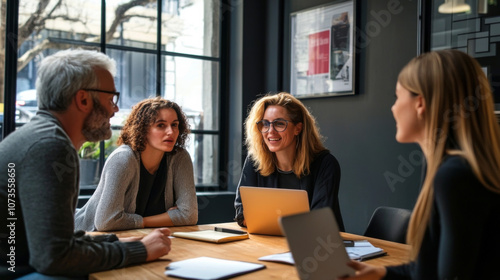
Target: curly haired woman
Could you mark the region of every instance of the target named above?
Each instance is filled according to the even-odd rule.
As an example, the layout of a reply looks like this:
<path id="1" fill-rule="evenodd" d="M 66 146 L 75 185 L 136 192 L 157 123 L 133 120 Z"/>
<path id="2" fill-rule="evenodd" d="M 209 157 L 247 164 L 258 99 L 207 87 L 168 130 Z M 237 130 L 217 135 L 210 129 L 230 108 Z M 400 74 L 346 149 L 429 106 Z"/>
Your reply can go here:
<path id="1" fill-rule="evenodd" d="M 136 105 L 129 116 L 118 140 L 119 147 L 109 156 L 104 166 L 99 184 L 94 194 L 84 206 L 75 215 L 75 229 L 90 231 L 106 231 L 131 229 L 135 228 L 191 225 L 196 224 L 198 217 L 197 201 L 194 183 L 193 168 L 190 156 L 184 147 L 189 133 L 189 125 L 183 112 L 176 103 L 157 97 L 144 100 Z"/>

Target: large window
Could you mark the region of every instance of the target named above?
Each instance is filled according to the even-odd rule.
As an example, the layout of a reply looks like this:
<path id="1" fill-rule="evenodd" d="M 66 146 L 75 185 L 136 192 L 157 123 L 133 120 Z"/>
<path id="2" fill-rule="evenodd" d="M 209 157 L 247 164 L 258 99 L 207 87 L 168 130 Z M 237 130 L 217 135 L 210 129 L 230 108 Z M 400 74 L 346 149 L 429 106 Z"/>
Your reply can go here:
<path id="1" fill-rule="evenodd" d="M 164 0 L 160 1 L 146 0 L 110 0 L 106 1 L 92 0 L 21 0 L 19 6 L 18 58 L 16 104 L 16 127 L 26 123 L 34 114 L 37 108 L 35 89 L 37 62 L 43 58 L 62 49 L 73 48 L 95 49 L 106 53 L 117 61 L 116 89 L 121 92 L 119 103 L 120 110 L 111 121 L 114 134 L 111 139 L 99 144 L 86 143 L 80 152 L 82 187 L 95 187 L 99 177 L 98 171 L 105 159 L 116 146 L 115 142 L 122 126 L 133 106 L 139 101 L 152 96 L 159 96 L 177 102 L 183 109 L 189 120 L 192 130 L 188 148 L 193 161 L 197 188 L 218 187 L 218 173 L 220 157 L 215 151 L 219 149 L 220 133 L 219 123 L 220 91 L 219 87 L 220 71 L 220 21 L 219 14 L 220 4 L 218 0 Z"/>
<path id="2" fill-rule="evenodd" d="M 500 33 L 500 6 L 498 1 L 470 0 L 464 1 L 439 1 L 436 0 L 423 2 L 423 8 L 427 21 L 425 25 L 423 37 L 424 41 L 423 51 L 449 49 L 456 49 L 464 52 L 475 58 L 479 62 L 490 81 L 493 91 L 496 113 L 500 118 L 500 57 L 499 53 Z"/>

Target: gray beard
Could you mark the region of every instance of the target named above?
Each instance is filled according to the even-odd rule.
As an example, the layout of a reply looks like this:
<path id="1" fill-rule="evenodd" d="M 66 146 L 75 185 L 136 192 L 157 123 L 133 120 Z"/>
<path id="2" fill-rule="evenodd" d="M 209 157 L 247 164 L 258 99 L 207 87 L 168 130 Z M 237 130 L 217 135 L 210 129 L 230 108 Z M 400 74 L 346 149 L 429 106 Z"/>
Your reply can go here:
<path id="1" fill-rule="evenodd" d="M 109 123 L 108 113 L 100 103 L 98 99 L 93 98 L 94 106 L 91 112 L 86 118 L 83 125 L 82 133 L 86 140 L 91 142 L 95 142 L 108 139 L 111 137 L 112 133 Z"/>

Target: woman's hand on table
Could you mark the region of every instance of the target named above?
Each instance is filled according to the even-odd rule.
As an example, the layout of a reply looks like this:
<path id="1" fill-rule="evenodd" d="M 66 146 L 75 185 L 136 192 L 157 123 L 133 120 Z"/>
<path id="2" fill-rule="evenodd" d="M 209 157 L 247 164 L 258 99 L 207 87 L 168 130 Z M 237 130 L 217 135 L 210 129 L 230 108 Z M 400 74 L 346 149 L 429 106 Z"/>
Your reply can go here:
<path id="1" fill-rule="evenodd" d="M 351 267 L 356 270 L 356 272 L 355 276 L 338 278 L 340 280 L 378 280 L 383 278 L 386 274 L 386 268 L 383 266 L 376 266 L 351 260 L 347 265 Z"/>

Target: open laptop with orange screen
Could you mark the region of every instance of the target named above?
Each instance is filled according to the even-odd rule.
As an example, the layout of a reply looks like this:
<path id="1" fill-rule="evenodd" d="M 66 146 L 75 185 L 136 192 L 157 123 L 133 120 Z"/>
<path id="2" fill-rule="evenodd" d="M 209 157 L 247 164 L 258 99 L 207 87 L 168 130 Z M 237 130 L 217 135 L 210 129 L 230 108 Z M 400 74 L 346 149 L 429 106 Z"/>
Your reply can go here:
<path id="1" fill-rule="evenodd" d="M 279 222 L 280 217 L 309 211 L 309 204 L 307 192 L 304 190 L 273 188 L 252 187 L 240 186 L 240 193 L 243 206 L 243 212 L 248 231 L 249 233 L 271 235 L 283 235 Z"/>

